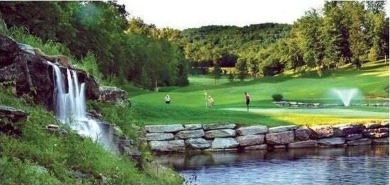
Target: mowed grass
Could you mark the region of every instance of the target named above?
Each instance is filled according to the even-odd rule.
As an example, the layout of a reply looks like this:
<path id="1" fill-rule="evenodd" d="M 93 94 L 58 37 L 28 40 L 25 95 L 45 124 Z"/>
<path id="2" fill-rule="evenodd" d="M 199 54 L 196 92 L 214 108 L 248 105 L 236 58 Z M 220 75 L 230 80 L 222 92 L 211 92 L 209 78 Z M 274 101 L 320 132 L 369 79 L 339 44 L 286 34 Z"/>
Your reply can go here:
<path id="1" fill-rule="evenodd" d="M 323 104 L 341 102 L 331 92 L 331 88 L 358 88 L 360 92 L 354 103 L 368 103 L 388 101 L 388 93 L 386 89 L 389 83 L 388 64 L 378 63 L 364 64 L 360 71 L 351 68 L 347 68 L 319 77 L 314 73 L 282 75 L 251 80 L 229 82 L 225 77 L 216 82 L 208 76 L 190 76 L 190 86 L 182 88 L 161 88 L 159 92 L 134 92 L 132 97 L 132 112 L 135 118 L 146 124 L 199 123 L 235 123 L 244 125 L 261 124 L 271 126 L 291 124 L 307 125 L 318 124 L 330 124 L 388 119 L 388 107 L 374 107 L 360 106 L 320 108 L 316 109 L 300 108 L 279 108 L 272 102 L 272 94 L 283 94 L 284 100 L 302 102 L 317 102 Z M 206 108 L 205 91 L 214 98 L 216 105 L 212 108 Z M 244 92 L 249 92 L 252 100 L 250 110 L 246 111 L 245 105 Z M 165 105 L 164 98 L 166 94 L 171 95 L 171 105 Z M 337 111 L 343 108 L 347 111 Z"/>

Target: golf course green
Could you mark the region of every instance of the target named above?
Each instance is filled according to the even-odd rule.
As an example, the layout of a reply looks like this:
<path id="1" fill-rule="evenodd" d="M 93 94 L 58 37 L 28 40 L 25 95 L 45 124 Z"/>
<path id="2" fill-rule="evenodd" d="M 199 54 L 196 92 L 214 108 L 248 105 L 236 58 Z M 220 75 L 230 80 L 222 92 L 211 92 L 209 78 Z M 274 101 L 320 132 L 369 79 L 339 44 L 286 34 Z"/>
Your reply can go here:
<path id="1" fill-rule="evenodd" d="M 332 124 L 354 122 L 364 122 L 388 119 L 388 106 L 371 106 L 375 103 L 388 103 L 388 91 L 389 77 L 388 64 L 382 63 L 365 63 L 360 71 L 350 67 L 345 67 L 320 77 L 315 72 L 302 74 L 285 72 L 283 75 L 253 79 L 229 81 L 225 76 L 215 82 L 213 78 L 205 75 L 189 77 L 190 85 L 184 88 L 178 87 L 160 88 L 159 92 L 137 91 L 129 91 L 132 103 L 132 115 L 145 124 L 167 124 L 178 123 L 182 124 L 193 123 L 235 123 L 244 125 L 259 124 L 273 126 L 291 124 L 303 125 L 324 124 Z M 352 100 L 352 105 L 347 107 L 335 105 L 341 104 L 341 100 L 330 91 L 335 88 L 356 88 L 360 91 Z M 319 107 L 302 107 L 276 106 L 271 96 L 275 94 L 281 94 L 286 102 L 321 103 Z M 215 103 L 213 107 L 206 107 L 205 92 L 214 99 Z M 249 92 L 251 100 L 249 111 L 246 110 L 244 92 Z M 164 98 L 168 93 L 171 97 L 171 104 L 165 104 Z"/>

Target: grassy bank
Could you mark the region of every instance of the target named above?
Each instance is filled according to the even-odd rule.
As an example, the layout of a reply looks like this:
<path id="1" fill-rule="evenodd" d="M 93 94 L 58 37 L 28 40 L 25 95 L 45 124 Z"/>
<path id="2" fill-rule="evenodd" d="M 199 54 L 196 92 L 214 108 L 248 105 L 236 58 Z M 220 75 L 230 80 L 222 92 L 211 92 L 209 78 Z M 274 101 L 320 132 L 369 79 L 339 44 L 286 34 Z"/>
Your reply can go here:
<path id="1" fill-rule="evenodd" d="M 47 112 L 43 107 L 29 104 L 24 100 L 2 91 L 0 91 L 0 104 L 15 107 L 29 112 L 29 117 L 22 128 L 22 134 L 19 136 L 11 136 L 0 134 L 0 174 L 1 184 L 97 184 L 101 183 L 108 184 L 181 184 L 181 178 L 177 173 L 168 168 L 161 168 L 158 173 L 154 172 L 156 167 L 148 163 L 144 163 L 144 168 L 140 169 L 136 167 L 134 162 L 128 158 L 116 155 L 110 152 L 105 150 L 99 145 L 93 142 L 89 139 L 82 139 L 66 127 L 67 134 L 63 135 L 53 134 L 48 133 L 44 127 L 48 124 L 57 124 L 55 117 L 52 113 Z M 83 178 L 78 178 L 78 176 L 83 176 Z"/>
<path id="2" fill-rule="evenodd" d="M 190 76 L 190 86 L 183 88 L 163 88 L 158 92 L 144 92 L 136 91 L 133 96 L 131 91 L 133 106 L 133 114 L 136 119 L 148 124 L 191 123 L 223 123 L 258 124 L 273 125 L 296 124 L 328 124 L 387 119 L 388 107 L 369 107 L 365 106 L 339 107 L 324 107 L 316 109 L 278 108 L 272 101 L 272 94 L 283 94 L 284 100 L 300 102 L 317 102 L 323 104 L 341 103 L 330 90 L 334 88 L 358 88 L 360 92 L 357 103 L 371 103 L 388 101 L 388 93 L 385 88 L 388 84 L 388 64 L 380 63 L 370 63 L 364 65 L 360 71 L 350 68 L 344 68 L 320 78 L 314 73 L 282 75 L 273 77 L 268 77 L 252 80 L 230 82 L 225 78 L 220 79 L 215 86 L 214 79 L 204 76 Z M 215 99 L 215 104 L 214 108 L 205 108 L 204 90 Z M 245 108 L 244 97 L 244 91 L 250 92 L 252 98 L 251 107 L 248 113 Z M 172 101 L 169 106 L 164 103 L 165 94 L 170 94 Z M 359 115 L 345 110 L 352 110 L 361 111 Z M 336 111 L 340 109 L 345 111 Z"/>

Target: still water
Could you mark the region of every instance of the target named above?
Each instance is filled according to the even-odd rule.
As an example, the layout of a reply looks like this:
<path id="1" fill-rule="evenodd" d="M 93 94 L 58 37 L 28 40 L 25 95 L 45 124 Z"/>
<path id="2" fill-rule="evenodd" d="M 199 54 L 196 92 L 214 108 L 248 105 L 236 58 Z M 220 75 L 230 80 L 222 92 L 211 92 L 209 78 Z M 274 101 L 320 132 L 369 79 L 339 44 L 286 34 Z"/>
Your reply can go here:
<path id="1" fill-rule="evenodd" d="M 345 148 L 319 149 L 297 149 L 286 151 L 276 151 L 268 152 L 264 151 L 236 152 L 205 153 L 191 154 L 180 154 L 162 155 L 158 157 L 158 161 L 163 164 L 169 165 L 177 169 L 186 180 L 184 184 L 191 185 L 233 185 L 237 184 L 250 185 L 270 184 L 307 185 L 329 185 L 337 184 L 344 185 L 385 185 L 389 184 L 389 148 L 387 144 L 382 146 L 360 146 Z"/>

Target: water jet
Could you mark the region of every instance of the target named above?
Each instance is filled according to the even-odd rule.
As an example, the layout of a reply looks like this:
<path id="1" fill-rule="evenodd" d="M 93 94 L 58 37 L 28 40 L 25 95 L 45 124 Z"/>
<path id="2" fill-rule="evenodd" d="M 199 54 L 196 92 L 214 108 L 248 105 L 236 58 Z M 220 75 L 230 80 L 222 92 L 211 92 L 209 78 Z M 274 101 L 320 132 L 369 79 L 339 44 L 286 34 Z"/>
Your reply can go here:
<path id="1" fill-rule="evenodd" d="M 342 101 L 343 105 L 343 106 L 347 107 L 351 105 L 351 101 L 359 95 L 359 90 L 356 88 L 335 88 L 330 91 L 335 95 Z"/>

